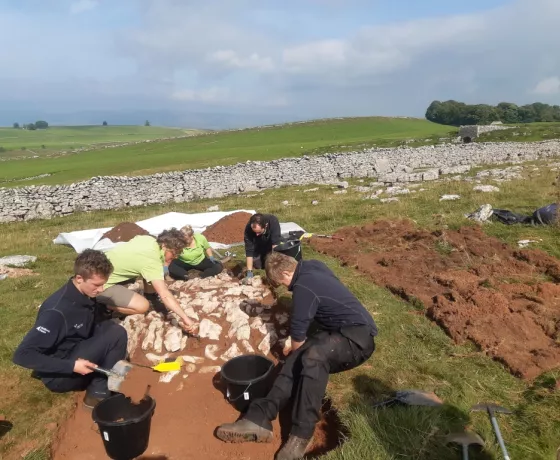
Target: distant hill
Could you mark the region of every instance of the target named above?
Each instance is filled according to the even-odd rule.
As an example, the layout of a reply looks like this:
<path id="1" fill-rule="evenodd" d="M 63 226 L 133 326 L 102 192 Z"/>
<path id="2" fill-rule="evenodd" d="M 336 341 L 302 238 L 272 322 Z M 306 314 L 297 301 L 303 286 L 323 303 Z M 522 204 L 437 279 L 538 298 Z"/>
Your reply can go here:
<path id="1" fill-rule="evenodd" d="M 454 135 L 452 128 L 436 124 L 422 119 L 365 117 L 361 118 L 344 118 L 292 123 L 233 131 L 223 131 L 180 139 L 153 142 L 108 149 L 100 149 L 73 155 L 50 158 L 40 158 L 0 162 L 0 186 L 66 183 L 102 175 L 141 175 L 164 171 L 180 170 L 230 164 L 250 160 L 268 160 L 327 152 L 360 149 L 370 146 L 390 146 L 404 143 L 436 143 L 439 138 Z M 50 176 L 22 182 L 18 180 L 46 174 Z M 73 128 L 58 128 L 70 136 Z M 99 142 L 101 136 L 97 134 L 103 127 L 97 127 L 94 131 Z M 142 127 L 135 127 L 142 133 Z"/>

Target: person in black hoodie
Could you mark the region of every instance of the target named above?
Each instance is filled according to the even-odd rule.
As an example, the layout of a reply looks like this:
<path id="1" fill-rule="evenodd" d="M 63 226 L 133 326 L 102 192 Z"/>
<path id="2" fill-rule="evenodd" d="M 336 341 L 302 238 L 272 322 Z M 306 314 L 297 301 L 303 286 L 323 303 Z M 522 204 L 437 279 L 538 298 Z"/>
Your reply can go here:
<path id="1" fill-rule="evenodd" d="M 282 408 L 293 398 L 292 425 L 290 436 L 276 456 L 276 460 L 292 460 L 302 458 L 311 441 L 315 425 L 319 421 L 321 405 L 330 375 L 357 367 L 367 360 L 375 350 L 374 338 L 377 334 L 377 327 L 372 317 L 360 302 L 323 262 L 315 260 L 298 261 L 284 254 L 273 252 L 266 260 L 266 274 L 272 285 L 283 285 L 293 292 L 290 330 L 291 348 L 284 348 L 284 354 L 288 356 L 268 395 L 251 403 L 245 415 L 238 422 L 220 425 L 216 432 L 217 437 L 226 442 L 270 442 L 273 438 L 271 421 L 275 419 Z M 308 330 L 313 320 L 318 324 L 319 331 L 308 335 Z"/>
<path id="2" fill-rule="evenodd" d="M 56 292 L 46 299 L 40 307 L 34 326 L 26 335 L 13 356 L 13 363 L 33 370 L 33 376 L 40 379 L 47 388 L 54 392 L 66 392 L 86 389 L 83 406 L 91 408 L 111 394 L 107 386 L 107 377 L 92 370 L 98 366 L 109 369 L 126 356 L 127 346 L 127 334 L 124 328 L 110 320 L 100 321 L 102 308 L 94 299 L 101 292 L 113 269 L 112 264 L 103 252 L 87 249 L 76 258 L 74 266 L 74 276 Z"/>
<path id="3" fill-rule="evenodd" d="M 275 215 L 257 213 L 252 215 L 245 228 L 244 234 L 244 238 L 247 270 L 244 282 L 253 277 L 253 268 L 260 269 L 264 268 L 266 258 L 281 241 L 281 233 L 279 220 Z"/>

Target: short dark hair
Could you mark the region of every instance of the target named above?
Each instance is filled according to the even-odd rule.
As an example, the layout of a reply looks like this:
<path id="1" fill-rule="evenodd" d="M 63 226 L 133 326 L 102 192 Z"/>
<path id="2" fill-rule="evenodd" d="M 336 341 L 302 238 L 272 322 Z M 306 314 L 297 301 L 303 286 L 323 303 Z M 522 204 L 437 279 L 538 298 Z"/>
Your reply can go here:
<path id="1" fill-rule="evenodd" d="M 273 286 L 278 286 L 283 276 L 283 272 L 295 272 L 298 264 L 297 260 L 289 256 L 273 250 L 266 258 L 265 266 L 266 276 Z"/>
<path id="2" fill-rule="evenodd" d="M 176 228 L 173 228 L 169 230 L 165 230 L 159 234 L 157 238 L 157 242 L 160 247 L 165 246 L 169 250 L 178 254 L 188 245 L 187 239 L 184 233 Z"/>
<path id="3" fill-rule="evenodd" d="M 264 227 L 268 222 L 268 218 L 267 220 L 263 213 L 257 213 L 252 215 L 249 221 L 250 226 L 251 225 L 256 224 L 262 227 Z"/>
<path id="4" fill-rule="evenodd" d="M 77 257 L 74 263 L 74 275 L 78 275 L 87 280 L 96 275 L 107 278 L 110 276 L 113 271 L 113 265 L 104 253 L 100 251 L 91 249 L 86 249 Z"/>

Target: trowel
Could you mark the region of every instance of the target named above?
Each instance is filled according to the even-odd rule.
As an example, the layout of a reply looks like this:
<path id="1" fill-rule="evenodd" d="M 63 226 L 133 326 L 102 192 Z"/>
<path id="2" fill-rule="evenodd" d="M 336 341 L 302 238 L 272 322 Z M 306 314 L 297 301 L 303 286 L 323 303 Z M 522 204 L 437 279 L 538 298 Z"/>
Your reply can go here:
<path id="1" fill-rule="evenodd" d="M 108 390 L 115 392 L 119 392 L 121 386 L 127 375 L 132 369 L 134 366 L 148 368 L 161 373 L 180 370 L 183 362 L 180 356 L 176 360 L 169 362 L 164 361 L 154 366 L 143 365 L 137 364 L 133 364 L 125 360 L 118 361 L 110 370 L 99 367 L 93 368 L 91 369 L 108 377 Z"/>

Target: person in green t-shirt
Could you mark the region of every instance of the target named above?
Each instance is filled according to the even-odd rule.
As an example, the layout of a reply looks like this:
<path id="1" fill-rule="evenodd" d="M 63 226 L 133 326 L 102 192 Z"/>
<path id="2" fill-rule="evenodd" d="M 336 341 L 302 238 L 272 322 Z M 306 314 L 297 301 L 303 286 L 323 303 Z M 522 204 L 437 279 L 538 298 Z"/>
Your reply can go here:
<path id="1" fill-rule="evenodd" d="M 165 281 L 164 266 L 168 264 L 180 254 L 187 245 L 187 240 L 181 231 L 174 228 L 164 231 L 155 238 L 149 235 L 140 235 L 135 237 L 128 242 L 121 244 L 106 252 L 107 257 L 115 268 L 104 286 L 104 291 L 96 297 L 98 301 L 105 304 L 110 309 L 126 315 L 146 313 L 151 299 L 153 305 L 158 306 L 161 300 L 166 309 L 176 313 L 181 319 L 181 326 L 188 332 L 195 332 L 196 324 L 189 318 L 181 308 L 177 300 L 169 290 Z M 144 280 L 144 297 L 127 288 L 122 284 L 134 280 L 140 277 Z"/>
<path id="2" fill-rule="evenodd" d="M 187 243 L 186 247 L 177 258 L 169 264 L 169 275 L 176 280 L 189 280 L 188 273 L 191 270 L 201 271 L 200 278 L 205 278 L 216 275 L 222 272 L 223 268 L 222 264 L 214 258 L 212 249 L 204 235 L 194 232 L 191 226 L 188 225 L 181 228 L 181 231 L 185 236 Z"/>

